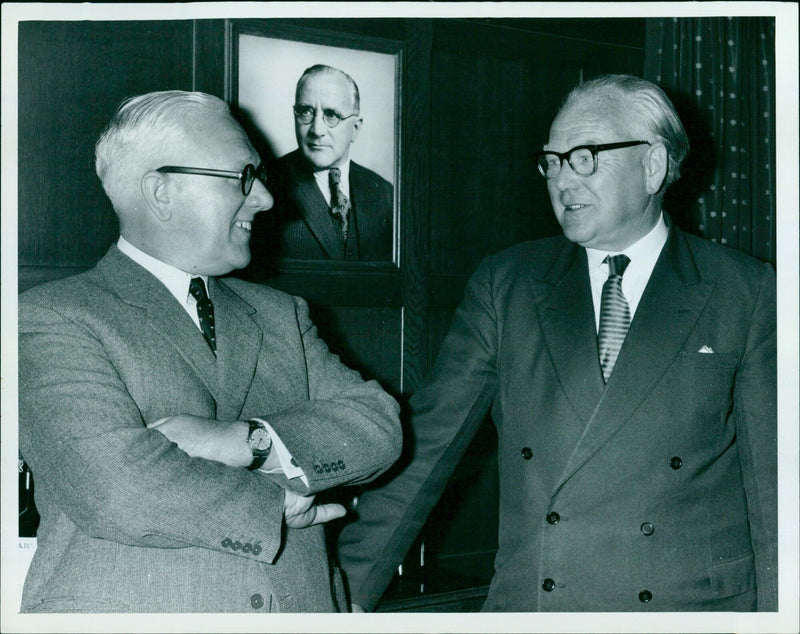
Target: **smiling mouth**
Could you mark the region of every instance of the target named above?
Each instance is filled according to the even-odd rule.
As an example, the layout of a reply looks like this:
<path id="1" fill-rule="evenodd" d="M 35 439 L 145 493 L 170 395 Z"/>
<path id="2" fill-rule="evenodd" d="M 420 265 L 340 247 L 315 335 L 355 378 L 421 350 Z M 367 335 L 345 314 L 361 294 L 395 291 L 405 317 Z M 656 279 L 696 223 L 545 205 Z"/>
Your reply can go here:
<path id="1" fill-rule="evenodd" d="M 564 210 L 567 211 L 576 211 L 584 208 L 588 206 L 589 205 L 581 204 L 571 204 L 569 205 L 564 205 Z"/>
<path id="2" fill-rule="evenodd" d="M 248 221 L 235 221 L 234 225 L 246 231 L 250 232 L 252 229 L 252 222 Z"/>

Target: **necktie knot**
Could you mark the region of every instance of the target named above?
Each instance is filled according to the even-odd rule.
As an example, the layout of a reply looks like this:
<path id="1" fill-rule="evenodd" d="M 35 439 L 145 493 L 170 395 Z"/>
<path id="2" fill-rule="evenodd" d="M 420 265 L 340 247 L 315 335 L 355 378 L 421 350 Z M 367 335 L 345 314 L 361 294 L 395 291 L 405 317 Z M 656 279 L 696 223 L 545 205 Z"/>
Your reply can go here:
<path id="1" fill-rule="evenodd" d="M 339 168 L 333 168 L 329 169 L 329 179 L 330 185 L 332 189 L 336 186 L 341 182 L 341 173 Z"/>
<path id="2" fill-rule="evenodd" d="M 606 256 L 604 261 L 608 264 L 609 270 L 609 276 L 614 275 L 623 276 L 626 269 L 630 262 L 630 259 L 624 253 L 612 256 Z"/>
<path id="3" fill-rule="evenodd" d="M 198 303 L 202 301 L 210 301 L 206 289 L 204 281 L 201 277 L 193 277 L 190 282 L 189 291 Z"/>

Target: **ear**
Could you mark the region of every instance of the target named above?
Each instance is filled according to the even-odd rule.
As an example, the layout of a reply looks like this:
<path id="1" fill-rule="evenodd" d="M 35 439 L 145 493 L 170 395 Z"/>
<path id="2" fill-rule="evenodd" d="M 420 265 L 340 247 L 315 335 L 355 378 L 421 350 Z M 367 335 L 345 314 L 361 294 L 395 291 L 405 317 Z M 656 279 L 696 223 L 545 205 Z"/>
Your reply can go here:
<path id="1" fill-rule="evenodd" d="M 660 141 L 656 141 L 647 150 L 644 161 L 646 191 L 651 195 L 657 194 L 662 190 L 666 177 L 668 169 L 668 154 L 664 143 Z"/>
<path id="2" fill-rule="evenodd" d="M 166 177 L 161 173 L 154 170 L 150 170 L 142 177 L 140 185 L 142 196 L 147 205 L 147 209 L 160 221 L 165 221 L 169 220 L 172 214 L 171 201 L 168 190 L 168 185 Z"/>
<path id="3" fill-rule="evenodd" d="M 353 132 L 352 137 L 350 143 L 354 143 L 358 136 L 361 128 L 363 124 L 363 119 L 359 116 L 356 120 L 353 125 Z"/>

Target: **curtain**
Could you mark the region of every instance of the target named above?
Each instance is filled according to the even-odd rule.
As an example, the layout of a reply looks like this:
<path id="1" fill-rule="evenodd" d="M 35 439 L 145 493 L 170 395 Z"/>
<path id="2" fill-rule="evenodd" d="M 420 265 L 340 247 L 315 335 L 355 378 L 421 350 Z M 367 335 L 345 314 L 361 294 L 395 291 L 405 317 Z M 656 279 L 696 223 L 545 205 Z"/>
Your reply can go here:
<path id="1" fill-rule="evenodd" d="M 645 78 L 660 85 L 673 100 L 687 129 L 692 147 L 682 170 L 683 176 L 665 195 L 665 207 L 685 229 L 775 264 L 775 23 L 772 17 L 706 17 L 702 18 L 648 18 L 646 32 Z"/>

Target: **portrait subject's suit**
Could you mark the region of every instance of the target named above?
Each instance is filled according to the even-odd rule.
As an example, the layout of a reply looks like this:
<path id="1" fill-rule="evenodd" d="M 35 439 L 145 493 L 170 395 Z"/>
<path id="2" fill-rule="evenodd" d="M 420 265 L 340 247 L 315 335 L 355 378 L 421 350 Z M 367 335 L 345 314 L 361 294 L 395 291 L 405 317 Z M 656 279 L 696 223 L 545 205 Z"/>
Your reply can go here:
<path id="1" fill-rule="evenodd" d="M 275 207 L 266 214 L 274 215 L 277 222 L 281 222 L 282 244 L 281 255 L 288 258 L 378 261 L 390 261 L 392 256 L 393 214 L 393 186 L 374 172 L 354 162 L 350 161 L 350 235 L 345 246 L 340 228 L 318 186 L 305 158 L 298 149 L 278 159 L 275 170 L 271 170 L 267 187 L 275 198 Z M 256 228 L 260 224 L 257 217 Z"/>
<path id="2" fill-rule="evenodd" d="M 745 255 L 686 234 L 673 226 L 647 285 L 608 383 L 604 384 L 599 366 L 595 320 L 585 250 L 560 236 L 521 244 L 486 260 L 473 275 L 429 379 L 410 401 L 416 449 L 414 462 L 386 486 L 363 494 L 358 505 L 360 521 L 344 528 L 339 554 L 356 603 L 372 608 L 393 572 L 385 563 L 404 555 L 487 411 L 491 410 L 498 437 L 500 542 L 485 611 L 777 610 L 776 294 L 773 269 Z"/>
<path id="3" fill-rule="evenodd" d="M 284 485 L 305 496 L 347 482 L 370 480 L 395 461 L 401 443 L 396 404 L 375 382 L 366 382 L 332 355 L 317 334 L 303 301 L 271 289 L 231 279 L 209 278 L 209 293 L 214 304 L 218 355 L 214 356 L 195 323 L 160 281 L 113 246 L 92 271 L 23 292 L 19 302 L 20 353 L 19 448 L 33 471 L 41 520 L 37 548 L 24 589 L 23 612 L 189 612 L 326 611 L 343 609 L 339 572 L 329 568 L 322 525 L 301 529 L 288 529 L 283 523 Z M 263 417 L 271 425 L 309 479 L 309 484 L 190 456 L 148 424 L 181 413 L 224 421 Z"/>

